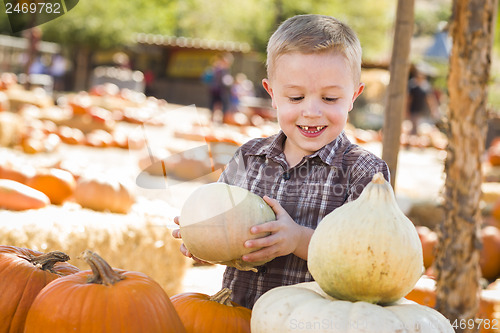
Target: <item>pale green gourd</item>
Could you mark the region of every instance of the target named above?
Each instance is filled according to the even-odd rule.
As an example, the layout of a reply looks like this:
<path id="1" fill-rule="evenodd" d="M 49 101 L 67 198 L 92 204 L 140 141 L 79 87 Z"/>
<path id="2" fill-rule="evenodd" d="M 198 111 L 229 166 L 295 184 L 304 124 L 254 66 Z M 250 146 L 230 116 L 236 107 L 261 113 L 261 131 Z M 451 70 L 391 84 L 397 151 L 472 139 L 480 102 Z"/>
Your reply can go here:
<path id="1" fill-rule="evenodd" d="M 263 265 L 267 261 L 257 262 L 246 262 L 241 259 L 243 255 L 257 250 L 244 247 L 244 241 L 265 236 L 268 234 L 250 234 L 250 228 L 254 225 L 275 220 L 275 214 L 269 205 L 259 196 L 243 188 L 218 182 L 204 185 L 195 190 L 186 200 L 182 207 L 179 219 L 181 236 L 186 247 L 194 256 L 208 262 L 236 267 L 241 270 L 257 270 L 253 267 Z"/>
<path id="2" fill-rule="evenodd" d="M 356 200 L 347 203 L 328 214 L 319 224 L 310 241 L 308 256 L 308 269 L 321 288 L 332 297 L 345 300 L 385 304 L 399 300 L 412 290 L 422 273 L 423 267 L 422 245 L 414 225 L 399 208 L 391 186 L 384 178 L 382 174 L 378 172 Z"/>

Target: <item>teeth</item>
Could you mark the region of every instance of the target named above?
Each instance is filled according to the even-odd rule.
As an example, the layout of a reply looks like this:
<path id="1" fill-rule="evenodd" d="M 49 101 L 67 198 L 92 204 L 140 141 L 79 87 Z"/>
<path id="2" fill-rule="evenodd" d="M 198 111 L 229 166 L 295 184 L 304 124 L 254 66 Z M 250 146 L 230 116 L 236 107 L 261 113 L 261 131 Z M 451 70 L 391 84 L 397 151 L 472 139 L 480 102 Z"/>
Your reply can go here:
<path id="1" fill-rule="evenodd" d="M 304 131 L 313 132 L 318 132 L 322 130 L 325 126 L 300 126 Z"/>

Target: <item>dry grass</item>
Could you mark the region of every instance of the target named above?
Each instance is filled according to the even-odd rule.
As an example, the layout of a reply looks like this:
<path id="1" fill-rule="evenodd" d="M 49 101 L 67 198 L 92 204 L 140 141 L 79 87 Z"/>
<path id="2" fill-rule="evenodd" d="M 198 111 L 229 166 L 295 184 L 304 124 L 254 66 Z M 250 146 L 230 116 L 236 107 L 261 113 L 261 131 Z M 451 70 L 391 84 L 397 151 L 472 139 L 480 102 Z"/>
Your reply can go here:
<path id="1" fill-rule="evenodd" d="M 171 236 L 171 231 L 167 228 L 176 212 L 172 210 L 163 212 L 161 216 L 145 212 L 151 211 L 150 207 L 135 206 L 132 212 L 127 215 L 95 212 L 72 204 L 67 204 L 62 207 L 52 206 L 43 209 L 20 212 L 13 212 L 0 210 L 0 244 L 30 248 L 45 252 L 59 250 L 68 254 L 71 258 L 70 263 L 82 269 L 90 269 L 83 261 L 77 258 L 80 253 L 87 249 L 97 252 L 113 267 L 142 272 L 150 276 L 164 288 L 168 295 L 175 295 L 181 291 L 184 274 L 189 266 L 189 261 L 181 255 L 179 248 L 180 242 Z"/>

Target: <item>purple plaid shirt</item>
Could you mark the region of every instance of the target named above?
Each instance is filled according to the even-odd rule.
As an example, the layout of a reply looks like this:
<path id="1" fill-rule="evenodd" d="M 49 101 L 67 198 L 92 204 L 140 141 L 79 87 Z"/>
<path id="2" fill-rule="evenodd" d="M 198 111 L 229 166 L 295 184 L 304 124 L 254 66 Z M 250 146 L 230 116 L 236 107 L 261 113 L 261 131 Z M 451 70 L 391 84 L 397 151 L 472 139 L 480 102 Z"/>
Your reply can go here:
<path id="1" fill-rule="evenodd" d="M 286 139 L 286 135 L 282 132 L 267 138 L 253 139 L 241 146 L 226 167 L 219 180 L 228 184 L 242 187 L 262 197 L 266 195 L 276 199 L 288 213 L 296 223 L 314 229 L 325 215 L 347 202 L 356 199 L 375 174 L 380 171 L 389 181 L 389 171 L 385 162 L 366 150 L 350 142 L 343 132 L 333 141 L 309 156 L 304 157 L 300 163 L 290 169 L 283 152 L 283 146 Z M 248 271 L 240 271 L 235 268 L 227 267 L 223 279 L 223 286 L 233 290 L 233 301 L 251 309 L 256 301 L 266 291 L 279 286 L 295 284 L 314 280 L 306 267 L 308 262 L 292 254 L 284 256 L 278 257 L 258 268 L 258 272 Z"/>

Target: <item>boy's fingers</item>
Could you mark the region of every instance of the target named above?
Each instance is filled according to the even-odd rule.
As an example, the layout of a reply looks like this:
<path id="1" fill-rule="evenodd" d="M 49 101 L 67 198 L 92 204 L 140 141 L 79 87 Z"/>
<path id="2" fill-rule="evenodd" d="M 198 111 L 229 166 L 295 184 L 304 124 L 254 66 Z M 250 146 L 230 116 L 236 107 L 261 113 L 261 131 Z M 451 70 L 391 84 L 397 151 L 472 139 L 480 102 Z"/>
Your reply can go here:
<path id="1" fill-rule="evenodd" d="M 271 233 L 276 231 L 277 229 L 277 223 L 274 222 L 276 221 L 270 221 L 261 224 L 255 225 L 250 228 L 250 232 L 253 234 L 266 233 L 266 232 Z"/>
<path id="2" fill-rule="evenodd" d="M 276 199 L 271 198 L 267 196 L 264 196 L 263 198 L 266 203 L 272 208 L 276 215 L 279 215 L 286 211 L 284 209 Z"/>
<path id="3" fill-rule="evenodd" d="M 250 253 L 243 256 L 242 255 L 242 260 L 250 262 L 261 261 L 270 259 L 275 257 L 274 253 L 274 249 L 272 247 L 268 247 L 268 248 L 261 249 L 261 250 Z"/>
<path id="4" fill-rule="evenodd" d="M 245 241 L 244 246 L 247 248 L 261 248 L 270 246 L 276 243 L 276 236 L 272 235 L 271 235 L 264 237 Z"/>
<path id="5" fill-rule="evenodd" d="M 178 226 L 179 224 L 179 217 L 177 216 L 175 216 L 173 220 L 175 224 L 176 223 Z"/>
<path id="6" fill-rule="evenodd" d="M 180 249 L 181 253 L 185 256 L 191 258 L 192 256 L 191 254 L 185 246 L 184 244 L 181 244 Z"/>
<path id="7" fill-rule="evenodd" d="M 175 238 L 181 238 L 181 236 L 180 229 L 175 229 L 173 230 L 172 231 L 172 236 Z"/>

